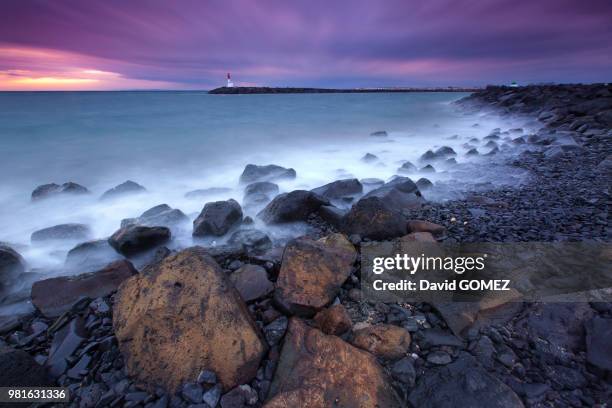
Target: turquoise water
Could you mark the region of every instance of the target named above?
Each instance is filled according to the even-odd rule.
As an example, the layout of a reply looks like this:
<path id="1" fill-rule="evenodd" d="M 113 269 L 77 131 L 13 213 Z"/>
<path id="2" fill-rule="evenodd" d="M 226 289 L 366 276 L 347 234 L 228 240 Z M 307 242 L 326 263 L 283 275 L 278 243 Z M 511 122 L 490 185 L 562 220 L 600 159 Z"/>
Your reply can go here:
<path id="1" fill-rule="evenodd" d="M 415 161 L 427 149 L 447 144 L 457 149 L 472 136 L 482 137 L 499 124 L 492 118 L 467 116 L 457 111 L 452 102 L 465 95 L 456 93 L 242 95 L 210 95 L 200 92 L 96 92 L 8 93 L 0 93 L 0 173 L 3 177 L 0 189 L 0 240 L 21 245 L 23 254 L 32 267 L 47 270 L 61 268 L 68 246 L 60 243 L 49 246 L 30 245 L 30 234 L 35 230 L 66 222 L 81 222 L 90 225 L 96 238 L 106 238 L 118 228 L 121 219 L 136 216 L 154 205 L 166 203 L 194 217 L 206 201 L 184 198 L 187 191 L 209 187 L 230 187 L 232 191 L 209 199 L 243 198 L 237 179 L 247 163 L 264 164 L 272 163 L 295 168 L 298 178 L 280 183 L 281 191 L 313 188 L 340 178 L 392 177 L 403 160 Z M 83 184 L 94 193 L 90 196 L 30 203 L 30 192 L 39 184 L 68 181 Z M 113 202 L 99 202 L 102 192 L 128 179 L 146 186 L 150 194 Z M 381 159 L 377 164 L 366 164 L 358 160 L 368 151 Z M 427 176 L 435 181 L 452 179 L 453 172 L 440 172 Z M 386 129 L 388 138 L 371 137 L 370 132 Z M 176 240 L 191 243 L 190 230 Z"/>

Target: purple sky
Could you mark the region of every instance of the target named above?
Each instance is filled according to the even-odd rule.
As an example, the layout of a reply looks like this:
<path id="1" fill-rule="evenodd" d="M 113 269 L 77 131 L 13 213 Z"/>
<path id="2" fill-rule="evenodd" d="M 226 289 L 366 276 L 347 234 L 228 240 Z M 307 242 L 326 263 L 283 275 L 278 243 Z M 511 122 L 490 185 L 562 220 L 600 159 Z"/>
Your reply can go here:
<path id="1" fill-rule="evenodd" d="M 612 0 L 328 0 L 324 1 L 250 0 L 137 1 L 111 0 L 10 0 L 0 2 L 0 90 L 23 89 L 134 89 L 138 88 L 207 89 L 222 85 L 228 70 L 238 85 L 302 86 L 343 87 L 482 85 L 490 83 L 573 82 L 612 82 Z"/>

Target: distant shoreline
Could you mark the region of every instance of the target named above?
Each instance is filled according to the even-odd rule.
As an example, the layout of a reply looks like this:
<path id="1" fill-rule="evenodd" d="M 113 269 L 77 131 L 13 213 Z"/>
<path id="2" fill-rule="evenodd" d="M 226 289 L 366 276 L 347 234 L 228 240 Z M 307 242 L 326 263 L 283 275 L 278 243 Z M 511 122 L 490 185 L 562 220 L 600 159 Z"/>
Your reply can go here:
<path id="1" fill-rule="evenodd" d="M 437 87 L 415 88 L 355 88 L 343 89 L 321 88 L 276 87 L 221 87 L 209 91 L 208 94 L 293 94 L 316 93 L 397 93 L 422 92 L 475 92 L 482 91 L 484 88 L 470 87 Z"/>

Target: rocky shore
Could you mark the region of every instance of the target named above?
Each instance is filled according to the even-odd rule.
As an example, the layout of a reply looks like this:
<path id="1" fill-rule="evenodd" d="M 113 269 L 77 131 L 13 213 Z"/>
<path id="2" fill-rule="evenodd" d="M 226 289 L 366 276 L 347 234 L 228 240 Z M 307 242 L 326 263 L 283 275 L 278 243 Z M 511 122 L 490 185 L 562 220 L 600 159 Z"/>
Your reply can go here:
<path id="1" fill-rule="evenodd" d="M 566 85 L 513 88 L 490 87 L 457 102 L 457 108 L 471 114 L 522 118 L 526 128 L 493 129 L 484 140 L 468 140 L 460 153 L 449 147 L 423 153 L 420 163 L 402 163 L 394 180 L 336 180 L 311 191 L 299 190 L 281 193 L 275 181 L 299 177 L 295 170 L 273 165 L 247 165 L 239 181 L 246 188 L 242 206 L 235 200 L 208 202 L 193 220 L 193 237 L 223 240 L 217 245 L 167 249 L 176 228 L 190 217 L 166 205 L 159 205 L 134 218 L 126 219 L 109 239 L 81 242 L 68 254 L 66 275 L 34 282 L 30 297 L 35 310 L 29 314 L 3 317 L 0 321 L 0 386 L 68 386 L 73 407 L 215 408 L 275 407 L 605 407 L 612 399 L 612 303 L 509 303 L 460 313 L 443 305 L 369 302 L 361 292 L 360 247 L 368 241 L 405 240 L 432 242 L 609 241 L 610 178 L 612 171 L 612 87 L 605 85 Z M 433 171 L 450 166 L 459 155 L 482 156 L 483 160 L 496 160 L 529 174 L 526 184 L 498 189 L 485 186 L 440 203 L 426 199 L 440 187 L 425 178 L 414 181 L 401 174 L 414 166 Z M 0 245 L 0 277 L 4 293 L 21 281 L 33 279 L 16 247 Z M 278 242 L 254 225 L 253 208 L 257 219 L 272 227 L 306 222 L 309 234 Z M 82 240 L 89 234 L 87 226 L 68 224 L 38 231 L 36 239 L 56 238 Z M 83 186 L 68 183 L 39 186 L 32 195 L 33 202 L 62 194 L 92 194 Z M 146 188 L 128 181 L 103 194 L 104 201 L 146 192 Z M 372 137 L 387 137 L 382 131 Z"/>
<path id="2" fill-rule="evenodd" d="M 409 88 L 354 88 L 350 89 L 314 88 L 288 87 L 220 87 L 209 91 L 210 94 L 275 94 L 318 93 L 391 93 L 414 92 L 475 92 L 481 90 L 477 88 L 453 87 Z"/>

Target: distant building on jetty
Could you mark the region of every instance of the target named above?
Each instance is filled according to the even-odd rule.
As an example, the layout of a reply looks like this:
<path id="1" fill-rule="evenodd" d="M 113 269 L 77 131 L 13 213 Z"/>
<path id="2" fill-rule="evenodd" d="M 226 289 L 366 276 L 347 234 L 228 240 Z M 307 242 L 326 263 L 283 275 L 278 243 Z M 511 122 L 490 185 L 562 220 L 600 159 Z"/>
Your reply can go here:
<path id="1" fill-rule="evenodd" d="M 233 88 L 234 86 L 234 84 L 232 80 L 231 79 L 231 75 L 228 71 L 227 76 L 227 83 L 226 87 L 229 88 Z"/>

